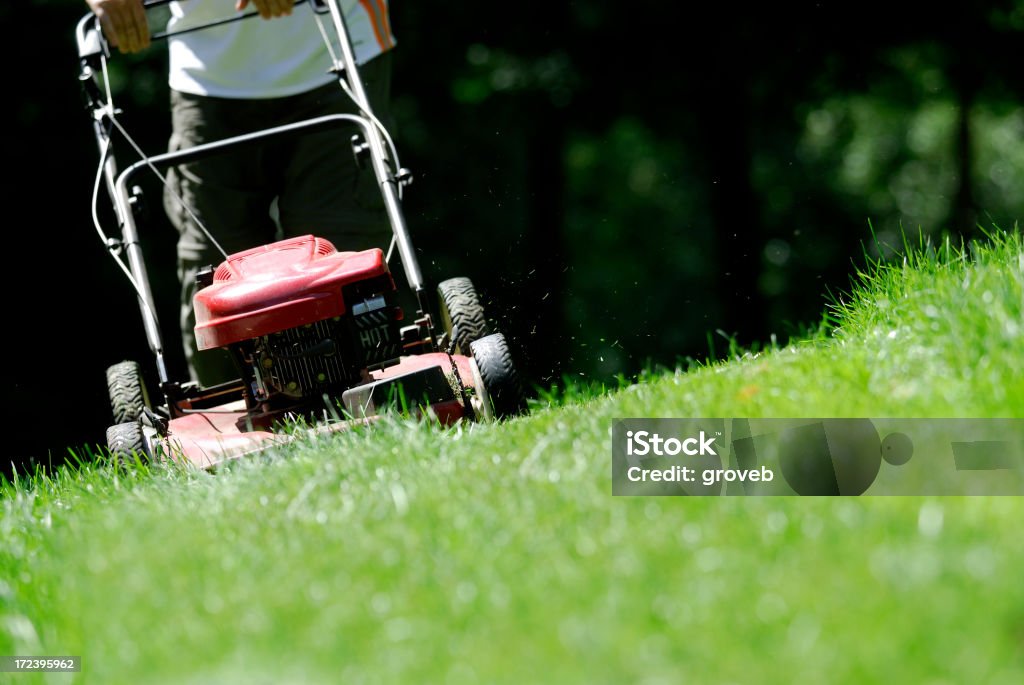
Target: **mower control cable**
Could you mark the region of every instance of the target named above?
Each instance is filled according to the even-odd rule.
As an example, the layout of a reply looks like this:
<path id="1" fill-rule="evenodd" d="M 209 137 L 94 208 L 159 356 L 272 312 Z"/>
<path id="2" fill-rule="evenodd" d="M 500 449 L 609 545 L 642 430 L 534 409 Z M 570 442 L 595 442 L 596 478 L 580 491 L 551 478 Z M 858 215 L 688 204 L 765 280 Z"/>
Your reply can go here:
<path id="1" fill-rule="evenodd" d="M 259 11 L 252 11 L 222 19 L 190 28 L 180 29 L 176 31 L 168 31 L 153 33 L 150 37 L 151 40 L 164 40 L 173 37 L 228 24 L 247 19 L 260 16 Z M 144 9 L 147 10 L 181 0 L 153 0 L 144 2 Z M 295 0 L 292 6 L 297 6 L 303 4 L 315 5 L 315 0 Z"/>
<path id="2" fill-rule="evenodd" d="M 165 175 L 160 172 L 141 148 L 114 115 L 112 111 L 107 110 L 106 116 L 128 142 L 139 157 L 160 181 L 164 188 L 176 202 L 182 206 L 188 215 L 209 241 L 226 260 L 229 256 L 194 212 L 180 195 L 172 188 Z"/>
<path id="3" fill-rule="evenodd" d="M 385 139 L 388 145 L 389 151 L 394 161 L 392 165 L 392 174 L 397 177 L 402 171 L 398 156 L 397 149 L 389 132 L 375 114 L 367 109 L 357 100 L 350 87 L 343 78 L 339 78 L 339 84 L 352 102 L 366 118 L 370 120 Z M 333 65 L 331 72 L 340 76 L 344 71 L 343 64 L 335 52 L 319 13 L 314 8 L 314 17 L 318 28 Z M 403 186 L 399 185 L 398 190 L 400 200 Z"/>

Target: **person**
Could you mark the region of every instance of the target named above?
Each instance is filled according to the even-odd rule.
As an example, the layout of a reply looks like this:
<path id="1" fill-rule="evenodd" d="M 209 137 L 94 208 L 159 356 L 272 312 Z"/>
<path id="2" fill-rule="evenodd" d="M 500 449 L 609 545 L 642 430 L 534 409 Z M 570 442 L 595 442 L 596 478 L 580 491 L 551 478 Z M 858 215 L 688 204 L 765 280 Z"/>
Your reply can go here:
<path id="1" fill-rule="evenodd" d="M 199 220 L 228 254 L 287 237 L 312 233 L 330 240 L 340 251 L 386 247 L 391 233 L 373 173 L 355 166 L 346 129 L 331 130 L 250 147 L 171 169 L 164 197 L 165 212 L 178 231 L 177 264 L 180 284 L 182 340 L 191 378 L 206 387 L 238 377 L 232 361 L 220 351 L 196 352 L 192 301 L 200 269 L 221 263 L 223 256 L 197 224 Z M 206 0 L 185 0 L 171 4 L 170 34 L 254 9 L 269 22 L 247 19 L 169 38 L 169 77 L 172 129 L 169 147 L 172 151 L 240 134 L 333 113 L 356 113 L 356 108 L 330 71 L 333 64 L 311 6 L 294 7 L 291 0 Z M 387 0 L 339 0 L 361 75 L 373 112 L 384 121 L 389 117 L 390 57 L 395 41 L 391 33 Z M 148 48 L 151 36 L 141 0 L 86 0 L 111 45 L 128 54 Z M 324 22 L 327 35 L 332 35 L 329 18 Z"/>

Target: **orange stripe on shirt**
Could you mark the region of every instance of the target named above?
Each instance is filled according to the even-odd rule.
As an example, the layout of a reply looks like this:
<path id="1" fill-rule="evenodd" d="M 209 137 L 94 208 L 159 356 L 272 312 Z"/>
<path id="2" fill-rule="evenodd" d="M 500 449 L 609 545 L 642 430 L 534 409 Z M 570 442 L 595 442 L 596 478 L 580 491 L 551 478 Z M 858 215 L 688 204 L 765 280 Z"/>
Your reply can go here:
<path id="1" fill-rule="evenodd" d="M 386 50 L 389 46 L 385 39 L 385 35 L 382 30 L 381 22 L 377 13 L 377 9 L 373 5 L 371 0 L 359 0 L 361 5 L 368 16 L 372 25 L 375 37 L 379 46 L 382 50 Z"/>
<path id="2" fill-rule="evenodd" d="M 394 47 L 394 41 L 390 23 L 387 0 L 377 0 L 379 6 L 381 11 L 380 15 L 389 48 Z"/>

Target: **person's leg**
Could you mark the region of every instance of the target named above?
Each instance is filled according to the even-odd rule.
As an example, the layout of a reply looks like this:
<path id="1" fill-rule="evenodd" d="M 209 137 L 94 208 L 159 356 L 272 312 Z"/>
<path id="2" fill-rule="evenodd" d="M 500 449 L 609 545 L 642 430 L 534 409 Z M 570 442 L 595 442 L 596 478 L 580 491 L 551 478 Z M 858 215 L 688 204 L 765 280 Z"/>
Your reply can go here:
<path id="1" fill-rule="evenodd" d="M 392 238 L 391 227 L 385 211 L 381 190 L 369 165 L 362 169 L 355 167 L 350 141 L 351 135 L 361 130 L 354 127 L 331 130 L 299 142 L 287 158 L 285 182 L 280 201 L 282 227 L 286 236 L 311 233 L 327 238 L 341 251 L 357 251 L 377 247 L 387 252 Z M 393 133 L 390 106 L 391 53 L 384 53 L 361 67 L 360 75 L 376 116 Z M 305 117 L 336 113 L 356 113 L 356 107 L 336 82 L 297 97 L 290 110 L 291 115 Z M 395 273 L 398 305 L 409 315 L 419 309 L 416 297 L 406 286 L 405 276 Z M 397 256 L 391 261 L 394 267 L 399 261 Z"/>
<path id="2" fill-rule="evenodd" d="M 371 168 L 358 169 L 353 158 L 350 137 L 359 130 L 354 125 L 351 129 L 341 128 L 303 137 L 285 149 L 283 156 L 283 184 L 278 202 L 282 229 L 286 237 L 311 233 L 327 238 L 341 251 L 378 247 L 387 250 L 391 235 L 380 191 Z M 336 113 L 358 113 L 355 106 L 338 84 L 331 84 L 288 99 L 289 116 L 296 120 Z M 391 55 L 384 53 L 361 67 L 360 73 L 376 116 L 387 124 L 390 118 L 389 109 Z"/>
<path id="3" fill-rule="evenodd" d="M 228 255 L 273 240 L 276 228 L 269 214 L 269 205 L 274 195 L 278 172 L 277 168 L 268 168 L 265 150 L 254 146 L 179 167 L 168 174 L 168 185 L 164 194 L 165 210 L 178 231 L 178 272 L 181 288 L 181 316 L 182 340 L 192 379 L 206 386 L 233 379 L 237 373 L 228 355 L 217 351 L 198 352 L 195 345 L 192 299 L 196 291 L 195 278 L 200 268 L 221 263 L 224 257 L 197 223 L 198 218 Z M 197 96 L 172 91 L 172 118 L 173 130 L 170 146 L 172 151 L 273 125 L 266 120 L 266 103 Z"/>

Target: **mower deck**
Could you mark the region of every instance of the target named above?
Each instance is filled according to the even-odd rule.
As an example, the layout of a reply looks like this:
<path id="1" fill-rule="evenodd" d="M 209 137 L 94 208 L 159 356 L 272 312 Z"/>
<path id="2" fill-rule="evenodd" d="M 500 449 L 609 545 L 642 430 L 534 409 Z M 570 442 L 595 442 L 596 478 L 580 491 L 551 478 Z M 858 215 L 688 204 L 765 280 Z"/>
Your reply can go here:
<path id="1" fill-rule="evenodd" d="M 229 461 L 252 455 L 293 441 L 298 435 L 261 430 L 242 430 L 247 414 L 244 400 L 238 400 L 205 410 L 199 410 L 169 421 L 167 435 L 153 440 L 170 460 L 207 469 L 213 469 Z M 370 372 L 373 380 L 355 388 L 370 388 L 376 382 L 392 380 L 437 367 L 449 378 L 452 374 L 452 360 L 464 388 L 475 389 L 474 375 L 470 358 L 460 355 L 449 355 L 442 353 L 426 353 L 402 358 L 398 364 Z M 368 405 L 362 415 L 351 412 L 357 418 L 341 419 L 317 423 L 311 432 L 320 433 L 344 431 L 376 420 L 381 417 L 376 408 Z M 467 415 L 467 408 L 454 392 L 451 398 L 433 402 L 429 406 L 429 411 L 443 424 L 448 425 Z"/>

